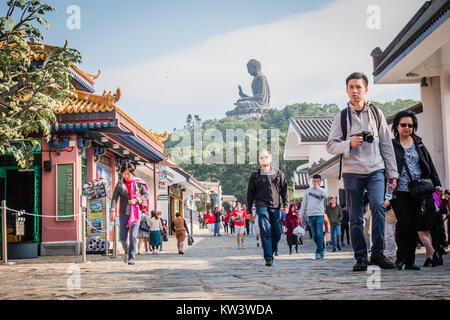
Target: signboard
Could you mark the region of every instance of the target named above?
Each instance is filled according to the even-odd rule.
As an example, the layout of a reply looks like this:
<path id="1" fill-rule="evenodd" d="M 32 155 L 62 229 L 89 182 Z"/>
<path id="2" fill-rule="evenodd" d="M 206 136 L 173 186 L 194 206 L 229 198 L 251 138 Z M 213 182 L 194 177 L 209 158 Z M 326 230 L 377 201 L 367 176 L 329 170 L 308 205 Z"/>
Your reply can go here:
<path id="1" fill-rule="evenodd" d="M 87 237 L 96 237 L 105 239 L 107 233 L 103 232 L 106 227 L 106 222 L 108 217 L 108 213 L 107 206 L 108 205 L 106 184 L 104 179 L 90 182 L 83 187 L 88 201 L 87 210 L 87 214 L 86 218 L 88 222 L 87 225 Z"/>
<path id="2" fill-rule="evenodd" d="M 176 197 L 181 199 L 182 198 L 182 194 L 181 190 L 177 188 L 174 186 L 170 186 L 169 189 L 169 195 Z"/>
<path id="3" fill-rule="evenodd" d="M 56 211 L 57 221 L 74 221 L 74 207 L 75 209 L 74 198 L 75 200 L 74 194 L 75 190 L 74 189 L 75 184 L 74 181 L 75 177 L 74 168 L 74 164 L 72 163 L 70 164 L 56 164 Z"/>
<path id="4" fill-rule="evenodd" d="M 105 238 L 106 233 L 102 232 L 106 226 L 105 221 L 106 223 L 106 203 L 107 201 L 105 197 L 101 197 L 103 198 L 89 200 L 88 203 L 87 219 L 89 222 L 87 225 L 87 237 L 94 237 Z"/>
<path id="5" fill-rule="evenodd" d="M 158 177 L 158 194 L 161 195 L 166 195 L 168 191 L 167 192 L 168 182 L 167 175 L 167 171 L 166 167 L 162 166 L 160 168 L 159 166 Z"/>

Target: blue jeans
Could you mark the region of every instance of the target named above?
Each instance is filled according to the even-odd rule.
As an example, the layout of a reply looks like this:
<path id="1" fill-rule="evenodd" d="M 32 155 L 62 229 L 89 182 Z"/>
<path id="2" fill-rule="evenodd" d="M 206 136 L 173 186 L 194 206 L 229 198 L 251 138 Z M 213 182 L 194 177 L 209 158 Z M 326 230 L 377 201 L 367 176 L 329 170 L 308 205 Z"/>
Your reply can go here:
<path id="1" fill-rule="evenodd" d="M 354 259 L 363 258 L 367 259 L 367 247 L 364 235 L 364 207 L 363 200 L 364 190 L 368 191 L 368 197 L 372 215 L 372 223 L 371 230 L 372 244 L 371 253 L 383 253 L 384 251 L 385 212 L 384 201 L 385 181 L 384 172 L 378 171 L 368 175 L 359 175 L 353 174 L 350 176 L 344 176 L 344 187 L 346 194 L 346 200 L 350 218 L 350 230 L 352 246 L 354 250 Z"/>
<path id="2" fill-rule="evenodd" d="M 341 242 L 340 244 L 341 238 L 341 232 L 340 225 L 331 225 L 331 238 L 333 249 L 339 248 L 340 250 L 341 248 Z"/>
<path id="3" fill-rule="evenodd" d="M 259 224 L 261 241 L 264 253 L 264 259 L 267 261 L 265 262 L 273 260 L 273 254 L 278 251 L 278 244 L 281 238 L 282 230 L 281 220 L 280 209 L 267 207 L 258 206 L 256 208 L 256 212 L 258 216 L 258 222 Z"/>
<path id="4" fill-rule="evenodd" d="M 317 247 L 316 250 L 316 254 L 322 254 L 324 251 L 324 234 L 323 230 L 324 224 L 324 216 L 312 216 L 308 218 L 308 225 L 311 229 L 312 235 Z"/>
<path id="5" fill-rule="evenodd" d="M 220 234 L 220 222 L 215 222 L 214 229 L 214 234 L 215 236 L 219 234 Z"/>
<path id="6" fill-rule="evenodd" d="M 128 254 L 128 259 L 133 260 L 135 259 L 137 239 L 139 228 L 140 223 L 138 221 L 131 225 L 130 228 L 126 228 L 129 220 L 129 216 L 120 216 L 120 241 L 124 250 L 125 254 Z M 129 231 L 129 237 L 127 236 Z"/>

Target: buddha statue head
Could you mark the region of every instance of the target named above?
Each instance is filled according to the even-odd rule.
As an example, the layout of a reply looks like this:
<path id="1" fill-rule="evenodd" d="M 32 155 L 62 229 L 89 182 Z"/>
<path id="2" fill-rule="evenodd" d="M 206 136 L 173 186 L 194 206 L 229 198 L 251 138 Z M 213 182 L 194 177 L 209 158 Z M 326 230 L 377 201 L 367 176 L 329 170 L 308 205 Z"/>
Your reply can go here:
<path id="1" fill-rule="evenodd" d="M 261 63 L 255 59 L 251 59 L 247 64 L 248 73 L 253 76 L 255 76 L 259 73 L 261 72 Z"/>

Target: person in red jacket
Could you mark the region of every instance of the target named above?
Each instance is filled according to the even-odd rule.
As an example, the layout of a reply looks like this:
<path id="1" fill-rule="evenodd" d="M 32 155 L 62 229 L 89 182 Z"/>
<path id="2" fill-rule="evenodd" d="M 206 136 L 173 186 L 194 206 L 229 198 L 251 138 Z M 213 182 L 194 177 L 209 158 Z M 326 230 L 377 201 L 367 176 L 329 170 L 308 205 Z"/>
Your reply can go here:
<path id="1" fill-rule="evenodd" d="M 298 236 L 293 233 L 294 229 L 299 225 L 303 227 L 301 220 L 299 217 L 299 213 L 295 210 L 295 204 L 290 204 L 289 209 L 286 215 L 285 221 L 286 231 L 286 237 L 290 252 L 289 253 L 290 256 L 292 253 L 292 246 L 295 246 L 296 253 L 298 253 L 298 240 L 299 242 Z"/>
<path id="2" fill-rule="evenodd" d="M 239 249 L 243 249 L 244 247 L 245 222 L 246 220 L 246 211 L 241 209 L 241 204 L 237 202 L 236 209 L 233 213 L 232 216 L 233 221 L 234 219 L 235 225 L 235 229 L 236 233 L 237 243 Z"/>
<path id="3" fill-rule="evenodd" d="M 215 215 L 213 214 L 211 209 L 208 209 L 207 213 L 205 215 L 205 221 L 208 227 L 209 233 L 210 236 L 214 235 L 215 220 Z"/>
<path id="4" fill-rule="evenodd" d="M 228 226 L 230 221 L 231 215 L 231 211 L 229 210 L 225 213 L 225 217 L 223 221 L 224 223 L 224 232 L 228 234 Z"/>

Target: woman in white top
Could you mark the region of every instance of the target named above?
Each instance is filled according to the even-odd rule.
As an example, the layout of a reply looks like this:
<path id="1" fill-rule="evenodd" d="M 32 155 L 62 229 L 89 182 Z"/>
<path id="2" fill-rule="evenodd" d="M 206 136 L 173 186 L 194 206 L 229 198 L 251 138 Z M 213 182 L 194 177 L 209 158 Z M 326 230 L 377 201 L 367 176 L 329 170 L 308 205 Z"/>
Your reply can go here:
<path id="1" fill-rule="evenodd" d="M 153 254 L 157 254 L 156 250 L 155 250 L 157 247 L 162 245 L 162 241 L 161 230 L 163 229 L 162 222 L 158 215 L 155 211 L 151 210 L 151 218 L 149 219 L 150 233 L 150 246 L 151 244 L 153 250 Z"/>

